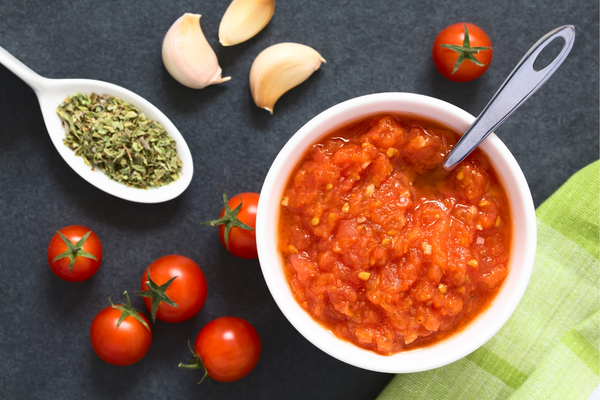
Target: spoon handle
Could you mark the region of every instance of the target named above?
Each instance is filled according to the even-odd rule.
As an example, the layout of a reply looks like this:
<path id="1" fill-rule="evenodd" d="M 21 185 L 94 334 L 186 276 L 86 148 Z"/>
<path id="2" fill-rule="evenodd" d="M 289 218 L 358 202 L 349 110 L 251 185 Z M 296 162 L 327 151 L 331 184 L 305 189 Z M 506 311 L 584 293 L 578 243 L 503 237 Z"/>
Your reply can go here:
<path id="1" fill-rule="evenodd" d="M 540 88 L 562 63 L 569 53 L 574 43 L 575 35 L 575 28 L 571 25 L 566 25 L 553 30 L 540 39 L 525 55 L 487 105 L 476 120 L 462 137 L 447 157 L 443 165 L 444 170 L 450 171 L 470 153 L 510 115 L 536 91 Z M 561 37 L 565 40 L 562 49 L 555 59 L 544 68 L 540 70 L 534 69 L 534 63 L 542 50 L 557 37 Z"/>
<path id="2" fill-rule="evenodd" d="M 2 64 L 29 85 L 38 94 L 40 93 L 45 85 L 46 78 L 43 77 L 36 73 L 4 49 L 5 48 L 0 47 L 0 64 Z"/>

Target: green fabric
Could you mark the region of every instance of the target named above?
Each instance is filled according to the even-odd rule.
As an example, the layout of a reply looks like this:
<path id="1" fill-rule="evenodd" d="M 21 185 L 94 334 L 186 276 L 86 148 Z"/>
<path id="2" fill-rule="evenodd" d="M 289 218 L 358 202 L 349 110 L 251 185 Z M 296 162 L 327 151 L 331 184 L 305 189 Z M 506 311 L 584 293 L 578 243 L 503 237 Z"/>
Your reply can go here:
<path id="1" fill-rule="evenodd" d="M 538 243 L 535 263 L 529 286 L 515 313 L 498 333 L 482 347 L 465 358 L 444 367 L 419 373 L 396 375 L 376 400 L 400 399 L 405 400 L 505 399 L 516 400 L 552 399 L 587 400 L 600 383 L 600 310 L 599 306 L 600 260 L 599 208 L 600 202 L 600 162 L 597 161 L 577 173 L 537 209 Z"/>
<path id="2" fill-rule="evenodd" d="M 597 259 L 600 259 L 599 232 L 599 215 L 600 203 L 598 199 L 598 179 L 599 163 L 595 162 L 576 174 L 547 201 L 540 206 L 536 212 L 537 217 L 555 230 L 581 247 Z M 583 192 L 587 196 L 582 196 Z"/>

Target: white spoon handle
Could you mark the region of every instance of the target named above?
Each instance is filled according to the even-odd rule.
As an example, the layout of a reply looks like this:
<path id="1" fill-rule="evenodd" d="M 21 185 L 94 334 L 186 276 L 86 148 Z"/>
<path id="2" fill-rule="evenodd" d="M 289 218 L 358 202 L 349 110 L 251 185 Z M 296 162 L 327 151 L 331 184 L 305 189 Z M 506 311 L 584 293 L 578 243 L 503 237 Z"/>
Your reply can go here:
<path id="1" fill-rule="evenodd" d="M 2 64 L 25 82 L 39 95 L 47 84 L 48 79 L 43 77 L 36 73 L 4 49 L 5 48 L 0 47 L 0 63 Z"/>
<path id="2" fill-rule="evenodd" d="M 567 25 L 555 29 L 544 36 L 532 47 L 515 68 L 476 120 L 462 137 L 447 157 L 443 165 L 444 170 L 450 171 L 458 164 L 510 115 L 536 91 L 540 88 L 562 63 L 569 53 L 573 45 L 575 37 L 575 30 L 573 26 Z M 534 69 L 534 64 L 541 51 L 557 37 L 562 37 L 565 42 L 562 49 L 552 62 L 540 70 Z"/>

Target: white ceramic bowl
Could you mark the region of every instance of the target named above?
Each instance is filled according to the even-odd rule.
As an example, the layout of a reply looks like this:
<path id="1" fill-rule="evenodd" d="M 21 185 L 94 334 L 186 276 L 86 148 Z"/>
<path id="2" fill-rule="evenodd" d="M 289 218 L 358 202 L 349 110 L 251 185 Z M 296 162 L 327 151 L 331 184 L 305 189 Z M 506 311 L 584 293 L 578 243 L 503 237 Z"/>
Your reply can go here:
<path id="1" fill-rule="evenodd" d="M 257 214 L 256 231 L 259 259 L 263 274 L 269 289 L 279 308 L 295 328 L 307 339 L 323 351 L 346 363 L 369 370 L 388 373 L 402 373 L 417 372 L 437 368 L 453 362 L 473 352 L 496 334 L 514 312 L 528 285 L 534 261 L 537 235 L 534 205 L 526 180 L 517 162 L 504 144 L 493 133 L 480 146 L 492 162 L 507 192 L 511 208 L 513 227 L 509 273 L 492 305 L 474 320 L 462 331 L 430 347 L 398 353 L 390 356 L 379 355 L 339 339 L 313 319 L 295 300 L 285 277 L 283 263 L 277 247 L 280 202 L 290 175 L 309 147 L 320 140 L 334 129 L 359 118 L 387 112 L 406 114 L 422 117 L 439 122 L 457 132 L 465 132 L 476 118 L 463 110 L 441 100 L 421 95 L 406 93 L 382 93 L 355 98 L 337 105 L 318 115 L 301 128 L 285 145 L 270 168 L 261 191 Z"/>

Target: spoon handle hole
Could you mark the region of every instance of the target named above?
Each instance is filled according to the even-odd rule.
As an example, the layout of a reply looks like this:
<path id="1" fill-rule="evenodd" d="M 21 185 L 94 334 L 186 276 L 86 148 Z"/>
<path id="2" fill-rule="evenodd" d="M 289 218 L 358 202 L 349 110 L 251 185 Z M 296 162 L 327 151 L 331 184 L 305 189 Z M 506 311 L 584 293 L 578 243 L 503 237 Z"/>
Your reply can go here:
<path id="1" fill-rule="evenodd" d="M 561 36 L 556 37 L 543 48 L 534 61 L 533 68 L 536 71 L 541 71 L 548 67 L 560 54 L 566 43 L 565 39 Z"/>

